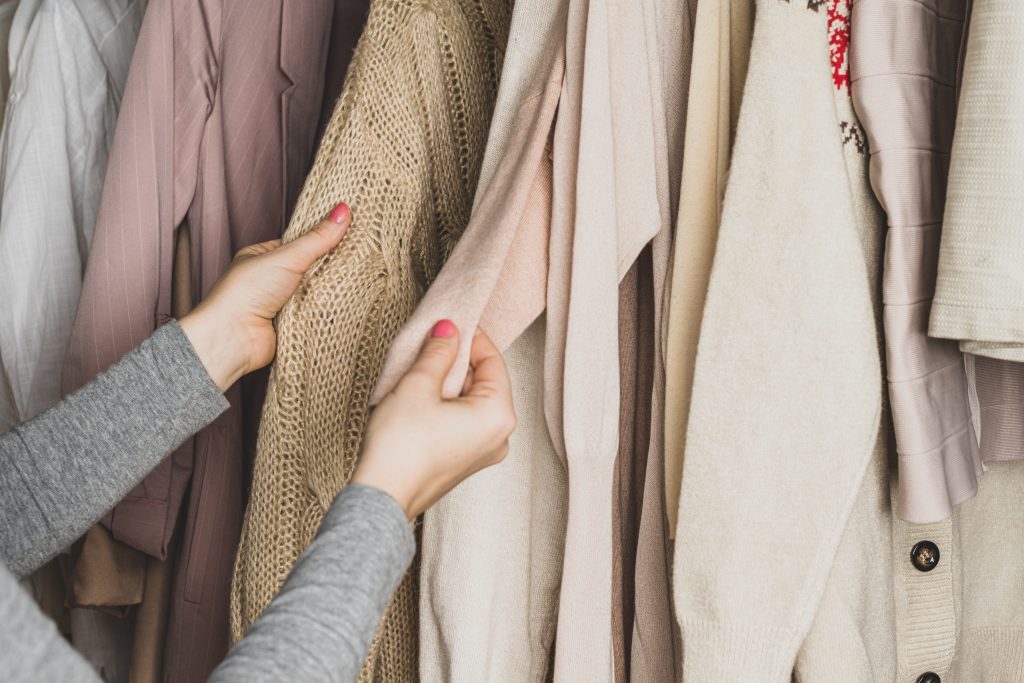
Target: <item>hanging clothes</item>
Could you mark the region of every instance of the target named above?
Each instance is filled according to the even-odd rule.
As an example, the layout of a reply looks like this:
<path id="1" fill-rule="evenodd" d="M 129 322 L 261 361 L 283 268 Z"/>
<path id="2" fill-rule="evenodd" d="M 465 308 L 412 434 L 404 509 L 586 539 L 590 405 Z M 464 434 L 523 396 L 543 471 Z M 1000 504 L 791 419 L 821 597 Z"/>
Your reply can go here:
<path id="1" fill-rule="evenodd" d="M 950 176 L 950 151 L 953 145 L 959 78 L 969 3 L 965 0 L 945 5 L 942 11 L 912 2 L 889 3 L 863 0 L 857 5 L 858 37 L 854 54 L 854 97 L 872 149 L 872 182 L 889 218 L 884 279 L 887 369 L 899 460 L 898 515 L 911 522 L 928 523 L 948 518 L 954 506 L 974 495 L 986 461 L 1024 458 L 1024 364 L 961 353 L 956 341 L 928 338 L 928 322 L 941 244 L 969 244 L 973 254 L 983 240 L 957 237 L 958 224 L 950 232 L 942 229 L 943 211 L 964 218 L 962 201 L 952 195 L 947 208 L 946 176 L 958 182 L 954 194 L 973 182 L 974 175 L 964 169 Z M 982 138 L 958 127 L 958 139 L 974 141 Z M 908 47 L 898 52 L 889 51 L 888 45 L 897 41 Z M 951 275 L 947 281 L 968 282 L 962 275 Z M 988 28 L 984 21 L 978 27 L 984 40 Z M 976 105 L 978 110 L 991 111 L 989 105 Z M 976 206 L 967 213 L 979 216 Z"/>
<path id="2" fill-rule="evenodd" d="M 14 16 L 18 5 L 18 0 L 4 0 L 0 5 L 0 121 L 4 120 L 7 99 L 10 85 L 9 38 Z"/>
<path id="3" fill-rule="evenodd" d="M 873 187 L 888 217 L 883 283 L 886 366 L 899 461 L 900 517 L 916 523 L 936 522 L 949 516 L 953 507 L 974 495 L 983 466 L 969 400 L 968 378 L 963 357 L 955 342 L 930 339 L 927 332 L 946 196 L 945 186 L 955 117 L 962 39 L 966 30 L 967 0 L 947 4 L 941 13 L 920 3 L 861 0 L 856 9 L 857 28 L 851 57 L 853 66 L 853 98 L 872 153 L 871 174 Z M 897 40 L 907 48 L 896 52 L 888 46 Z"/>
<path id="4" fill-rule="evenodd" d="M 974 0 L 963 77 L 963 85 L 950 166 L 946 224 L 940 246 L 935 302 L 931 310 L 930 331 L 933 336 L 959 340 L 962 349 L 985 357 L 1024 362 L 1024 275 L 1020 264 L 1024 249 L 1024 233 L 1017 227 L 1023 207 L 1019 188 L 1024 177 L 1024 137 L 1019 129 L 1024 112 L 1024 97 L 1013 83 L 1024 67 L 1024 53 L 1020 46 L 1020 27 L 1024 17 L 1022 4 L 1008 0 Z"/>
<path id="5" fill-rule="evenodd" d="M 565 0 L 521 0 L 516 3 L 472 215 L 459 243 L 390 349 L 373 398 L 383 397 L 414 359 L 429 328 L 440 318 L 452 318 L 462 331 L 462 356 L 449 376 L 446 390 L 458 394 L 466 371 L 472 331 L 478 324 L 504 352 L 512 376 L 518 423 L 506 461 L 459 486 L 424 515 L 420 583 L 420 676 L 425 680 L 468 681 L 509 679 L 543 681 L 548 671 L 557 614 L 557 600 L 565 526 L 566 487 L 564 466 L 553 447 L 543 415 L 543 357 L 545 324 L 538 316 L 544 310 L 552 183 L 549 141 L 564 72 Z"/>
<path id="6" fill-rule="evenodd" d="M 614 681 L 630 681 L 633 629 L 636 601 L 637 550 L 639 542 L 650 441 L 650 433 L 646 426 L 651 424 L 651 393 L 653 389 L 653 349 L 654 333 L 653 286 L 649 250 L 645 249 L 619 285 L 619 341 L 620 387 L 619 439 L 612 499 L 612 516 L 613 520 L 611 605 L 613 662 L 615 669 Z"/>
<path id="7" fill-rule="evenodd" d="M 700 328 L 721 217 L 721 210 L 746 76 L 753 26 L 754 0 L 698 0 L 695 18 L 682 175 L 667 307 L 665 311 L 665 355 L 666 377 L 665 400 L 665 490 L 670 536 L 675 537 L 687 427 Z"/>
<path id="8" fill-rule="evenodd" d="M 674 597 L 683 637 L 683 679 L 696 682 L 730 680 L 791 681 L 795 659 L 813 624 L 868 463 L 885 463 L 886 449 L 880 345 L 878 279 L 882 224 L 866 179 L 867 152 L 843 134 L 856 123 L 844 78 L 849 21 L 846 2 L 758 0 L 747 76 L 700 335 L 684 459 L 674 571 Z M 830 65 L 829 36 L 837 46 Z"/>
<path id="9" fill-rule="evenodd" d="M 619 438 L 618 285 L 646 243 L 652 243 L 655 307 L 660 312 L 670 236 L 673 184 L 678 183 L 678 164 L 671 162 L 681 148 L 681 120 L 666 104 L 666 93 L 682 93 L 678 83 L 684 72 L 675 58 L 665 58 L 665 30 L 678 45 L 677 22 L 665 18 L 685 9 L 685 4 L 595 2 L 570 4 L 566 48 L 566 75 L 554 137 L 555 186 L 548 280 L 548 333 L 545 366 L 546 416 L 556 445 L 567 458 L 569 473 L 569 512 L 554 673 L 556 680 L 608 680 L 614 675 L 611 604 L 613 522 L 611 500 Z M 661 424 L 660 330 L 656 329 L 652 424 Z M 668 639 L 660 654 L 673 653 L 670 622 L 661 634 Z M 652 432 L 652 449 L 661 464 L 659 428 Z"/>
<path id="10" fill-rule="evenodd" d="M 263 416 L 253 484 L 232 587 L 232 633 L 235 640 L 242 636 L 276 592 L 355 466 L 369 402 L 388 345 L 452 251 L 468 220 L 497 87 L 509 21 L 510 3 L 503 0 L 433 0 L 412 5 L 394 0 L 375 0 L 343 90 L 285 238 L 292 239 L 320 221 L 338 201 L 347 201 L 353 210 L 353 224 L 341 245 L 312 268 L 305 282 L 278 317 L 278 348 Z M 416 564 L 395 595 L 362 676 L 404 681 L 414 679 L 417 669 L 417 629 Z"/>
<path id="11" fill-rule="evenodd" d="M 133 0 L 27 0 L 0 5 L 0 21 L 11 33 L 3 32 L 3 97 L 7 104 L 0 136 L 0 314 L 0 433 L 35 416 L 59 401 L 62 363 L 74 318 L 117 117 L 142 16 L 141 7 Z M 117 618 L 66 610 L 66 587 L 60 557 L 30 580 L 36 600 L 65 626 L 74 643 L 97 669 L 112 681 L 125 680 L 128 658 L 125 646 L 130 627 Z"/>
<path id="12" fill-rule="evenodd" d="M 29 0 L 0 6 L 5 15 L 17 6 L 9 39 L 11 81 L 3 127 L 0 178 L 3 199 L 0 214 L 0 363 L 0 433 L 38 414 L 59 401 L 61 368 L 75 313 L 117 117 L 141 19 L 136 0 L 83 0 L 70 2 Z"/>
<path id="13" fill-rule="evenodd" d="M 171 318 L 175 230 L 187 222 L 192 246 L 192 301 L 206 295 L 237 249 L 279 236 L 309 165 L 320 109 L 332 3 L 327 0 L 299 3 L 274 2 L 253 4 L 236 0 L 151 0 L 125 92 L 78 312 L 64 367 L 64 390 L 73 391 Z M 114 538 L 158 559 L 165 559 L 187 491 L 192 489 L 183 516 L 182 541 L 170 607 L 164 677 L 177 681 L 203 680 L 226 653 L 228 628 L 227 596 L 242 514 L 241 399 L 237 385 L 227 393 L 234 408 L 171 455 L 104 520 Z"/>

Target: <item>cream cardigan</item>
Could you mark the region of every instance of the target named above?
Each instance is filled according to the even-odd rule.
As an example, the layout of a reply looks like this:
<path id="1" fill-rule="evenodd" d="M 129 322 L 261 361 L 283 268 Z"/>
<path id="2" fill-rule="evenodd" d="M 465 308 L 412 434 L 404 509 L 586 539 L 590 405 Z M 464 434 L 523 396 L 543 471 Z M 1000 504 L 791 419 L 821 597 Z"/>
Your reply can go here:
<path id="1" fill-rule="evenodd" d="M 687 424 L 700 328 L 721 215 L 721 208 L 748 62 L 752 28 L 754 0 L 699 0 L 696 14 L 681 185 L 673 248 L 671 279 L 665 313 L 665 490 L 670 535 L 674 537 L 680 490 Z"/>
<path id="2" fill-rule="evenodd" d="M 684 472 L 674 589 L 684 640 L 684 680 L 688 683 L 824 681 L 839 683 L 913 681 L 930 671 L 947 683 L 1024 680 L 1024 612 L 1018 600 L 1006 600 L 1024 585 L 1024 563 L 1016 541 L 1024 531 L 1024 511 L 1017 501 L 1024 482 L 1024 463 L 992 463 L 976 494 L 943 522 L 913 525 L 895 517 L 894 453 L 884 402 L 879 340 L 882 223 L 868 186 L 864 139 L 842 86 L 830 97 L 830 81 L 846 83 L 843 31 L 849 28 L 846 2 L 759 0 L 750 67 L 699 349 Z M 929 573 L 917 570 L 911 562 L 911 549 L 923 539 L 936 543 L 941 559 Z M 832 39 L 833 74 L 823 44 L 827 30 Z"/>
<path id="3" fill-rule="evenodd" d="M 882 427 L 882 377 L 878 320 L 878 257 L 882 236 L 880 219 L 866 183 L 866 157 L 844 146 L 841 123 L 854 123 L 848 99 L 844 110 L 836 103 L 827 41 L 830 16 L 842 10 L 815 0 L 758 0 L 749 66 L 698 349 L 682 481 L 674 573 L 675 603 L 682 630 L 684 681 L 789 681 L 795 660 L 815 617 L 871 456 L 884 457 Z"/>

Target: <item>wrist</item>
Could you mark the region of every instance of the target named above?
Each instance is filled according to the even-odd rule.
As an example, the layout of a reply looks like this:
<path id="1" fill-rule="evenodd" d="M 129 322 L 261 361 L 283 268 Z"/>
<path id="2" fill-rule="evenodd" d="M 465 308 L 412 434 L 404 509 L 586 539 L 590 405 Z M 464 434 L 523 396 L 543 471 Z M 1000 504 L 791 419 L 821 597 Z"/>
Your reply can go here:
<path id="1" fill-rule="evenodd" d="M 231 330 L 229 324 L 212 318 L 201 306 L 181 318 L 178 322 L 210 377 L 223 393 L 247 372 L 247 356 L 245 349 L 248 342 L 244 334 Z"/>
<path id="2" fill-rule="evenodd" d="M 350 483 L 372 487 L 388 495 L 396 501 L 411 522 L 417 515 L 412 497 L 404 492 L 398 484 L 398 479 L 383 472 L 378 472 L 375 468 L 366 466 L 361 462 L 357 467 L 351 478 Z"/>

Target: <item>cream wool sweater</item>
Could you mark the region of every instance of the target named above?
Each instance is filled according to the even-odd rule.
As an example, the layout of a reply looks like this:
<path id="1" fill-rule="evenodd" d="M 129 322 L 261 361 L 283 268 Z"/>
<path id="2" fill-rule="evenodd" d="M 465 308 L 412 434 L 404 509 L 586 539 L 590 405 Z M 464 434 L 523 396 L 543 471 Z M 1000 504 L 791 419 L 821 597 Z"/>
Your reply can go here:
<path id="1" fill-rule="evenodd" d="M 864 139 L 846 93 L 845 35 L 850 8 L 845 1 L 759 0 L 750 68 L 699 350 L 684 472 L 674 589 L 684 640 L 685 682 L 912 683 L 929 671 L 946 683 L 1013 682 L 1024 680 L 1024 607 L 1011 597 L 1024 585 L 1024 563 L 1016 541 L 1024 532 L 1024 509 L 1019 504 L 1024 462 L 992 463 L 976 494 L 943 522 L 915 525 L 896 518 L 895 451 L 883 399 L 879 338 L 882 221 L 868 187 Z M 918 571 L 911 562 L 911 550 L 923 539 L 937 544 L 941 559 L 931 572 Z M 828 56 L 834 63 L 830 88 Z M 832 51 L 822 52 L 826 34 Z"/>
<path id="2" fill-rule="evenodd" d="M 848 172 L 841 125 L 850 114 L 836 104 L 827 38 L 828 18 L 845 10 L 845 2 L 758 0 L 748 71 L 699 344 L 683 471 L 674 575 L 675 602 L 683 637 L 684 681 L 789 681 L 796 659 L 818 611 L 869 462 L 884 456 L 881 360 L 877 317 L 881 221 L 867 187 L 866 158 L 861 154 Z"/>

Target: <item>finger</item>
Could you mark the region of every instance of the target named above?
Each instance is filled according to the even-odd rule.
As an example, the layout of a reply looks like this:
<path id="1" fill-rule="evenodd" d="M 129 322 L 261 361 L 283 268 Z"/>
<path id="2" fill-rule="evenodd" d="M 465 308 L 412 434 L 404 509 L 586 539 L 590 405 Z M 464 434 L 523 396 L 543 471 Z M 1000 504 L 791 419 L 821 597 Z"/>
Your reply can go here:
<path id="1" fill-rule="evenodd" d="M 454 364 L 459 344 L 459 333 L 454 323 L 449 320 L 442 320 L 434 325 L 416 360 L 399 384 L 412 384 L 439 397 L 444 380 Z"/>
<path id="2" fill-rule="evenodd" d="M 478 330 L 474 337 L 470 351 L 470 363 L 473 373 L 473 383 L 464 394 L 468 396 L 490 396 L 496 394 L 511 397 L 511 382 L 501 353 L 486 334 L 482 331 Z"/>
<path id="3" fill-rule="evenodd" d="M 274 259 L 280 259 L 283 265 L 297 272 L 303 273 L 318 259 L 340 243 L 351 223 L 351 211 L 346 204 L 342 203 L 337 205 L 328 218 L 303 235 L 274 251 Z"/>
<path id="4" fill-rule="evenodd" d="M 272 240 L 251 245 L 242 249 L 236 254 L 235 259 L 241 259 L 260 255 L 272 251 L 281 245 L 281 239 Z"/>
<path id="5" fill-rule="evenodd" d="M 465 395 L 469 391 L 472 386 L 474 382 L 474 373 L 472 367 L 468 367 L 467 370 L 466 376 L 464 380 L 463 385 L 460 390 L 460 395 Z"/>

